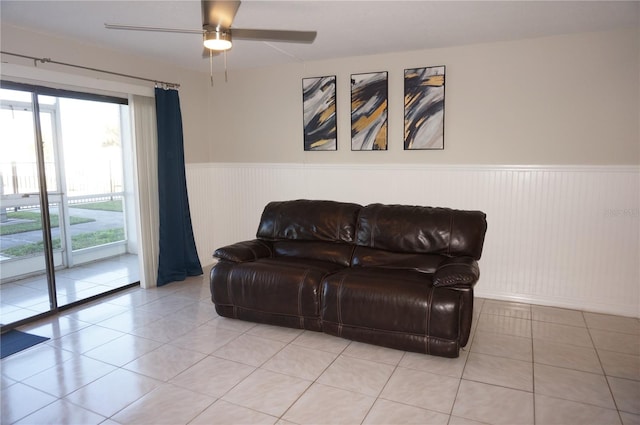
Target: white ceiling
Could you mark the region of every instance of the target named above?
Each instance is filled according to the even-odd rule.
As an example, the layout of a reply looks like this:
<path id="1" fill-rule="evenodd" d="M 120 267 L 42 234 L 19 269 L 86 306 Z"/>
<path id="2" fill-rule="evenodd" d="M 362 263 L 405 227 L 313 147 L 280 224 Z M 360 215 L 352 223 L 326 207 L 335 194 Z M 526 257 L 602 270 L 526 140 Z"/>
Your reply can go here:
<path id="1" fill-rule="evenodd" d="M 235 40 L 233 49 L 228 53 L 229 69 L 250 68 L 287 63 L 460 45 L 638 26 L 640 21 L 640 2 L 636 1 L 332 1 L 287 1 L 243 0 L 232 27 L 247 28 L 314 30 L 319 33 L 313 45 Z M 200 1 L 190 0 L 155 1 L 145 0 L 130 1 L 122 0 L 103 1 L 95 0 L 73 1 L 48 0 L 44 1 L 0 0 L 1 25 L 9 24 L 59 36 L 83 39 L 86 43 L 173 63 L 183 67 L 208 72 L 208 60 L 202 58 L 202 41 L 200 35 L 109 30 L 104 28 L 104 23 L 200 29 L 201 25 Z M 221 69 L 222 59 L 215 57 L 216 69 Z"/>

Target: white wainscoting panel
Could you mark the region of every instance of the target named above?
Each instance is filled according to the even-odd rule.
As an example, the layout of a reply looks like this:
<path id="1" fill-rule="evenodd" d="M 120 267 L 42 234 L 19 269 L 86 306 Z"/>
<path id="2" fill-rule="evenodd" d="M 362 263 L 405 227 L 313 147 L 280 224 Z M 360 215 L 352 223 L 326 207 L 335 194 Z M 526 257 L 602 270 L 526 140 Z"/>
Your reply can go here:
<path id="1" fill-rule="evenodd" d="M 266 164 L 212 163 L 208 164 L 187 164 L 186 170 L 191 213 L 198 252 L 203 264 L 213 263 L 211 255 L 215 248 L 238 241 L 254 238 L 262 210 L 269 201 L 295 199 L 327 199 L 365 204 L 377 202 L 407 204 L 481 210 L 487 214 L 488 229 L 480 266 L 481 278 L 476 287 L 477 296 L 640 317 L 640 168 L 631 166 L 461 166 L 398 164 L 388 165 L 318 164 Z"/>

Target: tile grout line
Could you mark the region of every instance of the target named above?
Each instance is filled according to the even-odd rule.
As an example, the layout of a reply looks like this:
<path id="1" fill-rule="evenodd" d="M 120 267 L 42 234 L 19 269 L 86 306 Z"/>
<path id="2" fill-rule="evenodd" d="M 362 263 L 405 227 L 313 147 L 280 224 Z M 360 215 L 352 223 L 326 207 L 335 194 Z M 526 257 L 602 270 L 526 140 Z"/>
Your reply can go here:
<path id="1" fill-rule="evenodd" d="M 529 308 L 530 312 L 531 324 L 530 328 L 531 348 L 531 360 L 532 382 L 532 390 L 533 412 L 533 424 L 536 424 L 536 408 L 537 402 L 535 380 L 535 353 L 533 331 L 533 311 L 530 304 Z"/>
<path id="2" fill-rule="evenodd" d="M 483 302 L 478 313 L 476 323 L 472 330 L 473 332 L 473 338 L 468 341 L 468 352 L 462 369 L 458 380 L 458 384 L 452 405 L 449 414 L 449 418 L 447 422 L 449 424 L 453 416 L 453 413 L 458 396 L 459 392 L 462 382 L 467 363 L 471 354 L 471 348 L 474 341 L 477 335 L 479 322 L 480 322 L 480 317 L 485 306 L 485 302 Z M 474 315 L 472 311 L 472 319 Z"/>
<path id="3" fill-rule="evenodd" d="M 145 375 L 138 372 L 129 370 L 123 367 L 133 362 L 147 354 L 158 350 L 163 347 L 167 346 L 171 346 L 170 341 L 166 342 L 162 341 L 152 340 L 160 343 L 160 345 L 154 349 L 119 367 L 122 370 L 126 371 L 152 379 L 159 382 L 159 385 L 135 400 L 125 406 L 121 409 L 114 413 L 107 418 L 110 420 L 114 420 L 113 417 L 135 403 L 153 392 L 163 385 L 165 384 L 169 384 L 171 379 L 175 378 L 175 376 L 169 379 L 165 381 L 160 380 L 156 378 Z M 140 306 L 132 307 L 131 310 L 137 309 L 139 307 L 146 305 L 151 304 L 159 300 L 168 296 L 172 296 L 177 291 L 172 291 L 166 295 L 155 300 L 145 303 Z M 193 420 L 216 402 L 223 397 L 218 397 L 208 406 L 197 415 L 196 415 L 188 421 L 192 422 Z M 239 335 L 230 341 L 223 345 L 223 346 L 235 340 L 239 337 L 244 334 L 249 330 L 256 326 L 255 325 L 249 328 L 242 332 L 239 332 Z M 201 362 L 212 354 L 212 353 L 206 355 L 199 361 L 190 366 L 191 367 Z M 127 333 L 135 337 L 144 338 L 134 334 Z M 196 329 L 205 324 L 195 326 L 194 330 Z M 208 321 L 217 320 L 220 316 L 215 318 Z M 177 376 L 184 371 L 183 371 L 175 375 Z M 147 325 L 142 325 L 138 327 L 146 326 Z M 254 373 L 255 369 L 249 376 Z M 147 310 L 142 309 L 143 312 Z"/>
<path id="4" fill-rule="evenodd" d="M 290 410 L 309 390 L 315 383 L 321 384 L 317 380 L 321 377 L 330 366 L 334 364 L 337 359 L 338 359 L 351 343 L 351 340 L 336 356 L 318 375 L 311 383 L 285 410 L 278 418 L 278 420 L 287 420 L 283 418 Z M 296 338 L 286 345 L 294 344 L 293 343 L 297 338 Z M 313 332 L 305 329 L 304 331 Z M 318 351 L 324 351 L 323 349 Z M 308 348 L 307 346 L 303 348 Z"/>
<path id="5" fill-rule="evenodd" d="M 108 417 L 109 420 L 116 421 L 112 418 L 143 398 L 152 393 L 162 386 L 165 385 L 176 385 L 169 382 L 174 378 L 184 371 L 180 372 L 174 376 L 165 380 L 161 380 L 155 377 L 149 376 L 143 373 L 124 368 L 125 366 L 134 362 L 145 355 L 155 352 L 164 347 L 170 346 L 173 347 L 170 342 L 151 340 L 162 344 L 148 352 L 141 355 L 119 367 L 121 370 L 145 377 L 159 382 L 158 386 L 150 390 Z M 206 356 L 189 367 L 194 366 L 204 360 L 208 356 Z M 127 334 L 138 338 L 151 339 L 132 334 Z M 190 421 L 196 417 L 199 415 L 195 415 Z M 216 399 L 211 404 L 215 403 Z"/>
<path id="6" fill-rule="evenodd" d="M 362 425 L 370 413 L 374 406 L 380 398 L 381 395 L 399 366 L 402 360 L 405 356 L 407 352 L 405 350 L 402 355 L 398 361 L 394 366 L 393 370 L 392 370 L 384 384 L 379 391 L 372 404 L 367 411 L 364 416 L 360 423 Z"/>
<path id="7" fill-rule="evenodd" d="M 124 365 L 116 366 L 118 369 L 148 378 L 158 382 L 159 383 L 158 387 L 154 388 L 150 391 L 142 395 L 138 398 L 125 406 L 111 415 L 107 419 L 111 419 L 116 415 L 156 390 L 161 386 L 167 384 L 174 385 L 169 382 L 173 377 L 165 381 L 157 379 L 157 378 L 146 375 L 139 372 L 130 370 L 125 368 L 125 366 L 133 362 L 147 354 L 154 352 L 164 347 L 168 346 L 172 346 L 170 340 L 169 342 L 154 340 L 150 338 L 143 337 L 133 334 L 129 332 L 125 332 L 123 336 L 129 335 L 138 338 L 147 339 L 159 343 L 160 345 L 146 353 L 145 353 L 126 363 Z M 102 416 L 104 416 L 98 412 L 96 412 L 91 410 L 86 407 L 80 406 L 82 408 Z M 92 349 L 101 347 L 113 341 L 112 340 L 93 348 Z M 137 306 L 127 309 L 130 311 L 138 310 L 136 309 L 141 306 Z M 205 359 L 209 355 L 205 355 L 200 361 L 196 362 L 193 366 L 198 363 Z M 101 327 L 97 323 L 93 323 L 87 327 L 93 326 L 97 326 Z M 159 300 L 154 300 L 147 303 L 142 304 L 144 305 L 152 303 Z M 90 384 L 88 383 L 83 386 L 74 391 L 74 392 Z M 92 358 L 82 353 L 79 354 L 88 358 Z M 196 329 L 204 324 L 196 325 L 194 329 Z M 171 296 L 170 292 L 167 296 Z M 94 382 L 101 378 L 97 378 Z M 107 318 L 101 321 L 110 319 Z M 215 403 L 216 399 L 211 404 Z M 109 373 L 115 372 L 115 370 L 111 372 Z M 61 401 L 64 398 L 60 398 Z M 71 403 L 70 401 L 66 400 L 66 401 Z M 91 351 L 90 349 L 86 352 Z"/>
<path id="8" fill-rule="evenodd" d="M 588 335 L 592 344 L 602 372 L 604 378 L 608 389 L 619 419 L 621 424 L 625 423 L 622 418 L 621 412 L 618 406 L 618 402 L 617 402 L 607 375 L 602 362 L 599 351 L 593 339 L 592 333 L 585 316 L 584 317 L 584 312 L 581 311 L 581 314 L 585 323 Z"/>
<path id="9" fill-rule="evenodd" d="M 261 366 L 257 366 L 247 365 L 240 362 L 236 362 L 254 368 L 254 370 L 227 390 L 227 391 L 218 397 L 211 397 L 215 398 L 213 402 L 189 420 L 186 424 L 190 423 L 212 406 L 219 401 L 222 401 L 260 413 L 267 414 L 244 406 L 238 405 L 232 402 L 223 399 L 223 397 L 235 388 L 246 379 L 254 374 Z M 252 335 L 247 333 L 258 325 L 255 324 L 241 332 L 237 332 L 239 334 L 219 347 L 218 347 L 210 353 L 206 354 L 205 357 L 188 368 L 185 371 L 211 357 L 228 361 L 232 361 L 234 360 L 225 359 L 214 355 L 215 352 L 221 349 L 239 338 L 243 335 Z M 203 323 L 195 327 L 195 329 L 199 328 L 207 324 L 224 316 L 218 316 Z M 235 330 L 221 328 L 232 332 L 236 332 Z M 184 372 L 184 371 L 171 378 L 172 379 Z M 198 393 L 208 396 L 210 395 L 203 393 Z M 198 303 L 200 299 L 198 298 Z"/>

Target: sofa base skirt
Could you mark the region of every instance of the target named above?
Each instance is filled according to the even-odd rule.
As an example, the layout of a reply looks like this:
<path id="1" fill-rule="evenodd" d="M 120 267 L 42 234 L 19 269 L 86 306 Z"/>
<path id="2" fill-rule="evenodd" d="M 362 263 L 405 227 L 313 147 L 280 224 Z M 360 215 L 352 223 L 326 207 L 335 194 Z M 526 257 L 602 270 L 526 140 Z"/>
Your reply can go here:
<path id="1" fill-rule="evenodd" d="M 414 335 L 398 332 L 385 331 L 351 326 L 324 321 L 322 324 L 322 331 L 328 334 L 360 342 L 372 344 L 400 350 L 434 355 L 451 358 L 455 358 L 459 356 L 460 344 L 456 341 L 448 340 L 422 335 Z"/>
<path id="2" fill-rule="evenodd" d="M 313 318 L 298 316 L 292 316 L 258 311 L 230 305 L 223 305 L 215 304 L 216 313 L 220 316 L 259 323 L 316 331 L 322 331 L 322 325 L 320 318 Z"/>

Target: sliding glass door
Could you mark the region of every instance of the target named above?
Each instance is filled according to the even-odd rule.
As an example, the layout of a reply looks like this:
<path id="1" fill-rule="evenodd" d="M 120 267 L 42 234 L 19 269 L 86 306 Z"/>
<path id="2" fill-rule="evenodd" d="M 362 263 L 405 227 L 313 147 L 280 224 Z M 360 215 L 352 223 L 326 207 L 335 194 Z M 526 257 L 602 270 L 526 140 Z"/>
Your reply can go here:
<path id="1" fill-rule="evenodd" d="M 59 208 L 60 202 L 59 182 L 56 167 L 56 153 L 52 143 L 35 144 L 36 132 L 32 93 L 12 90 L 2 90 L 2 107 L 0 111 L 0 197 L 0 277 L 2 281 L 0 292 L 2 296 L 1 323 L 5 324 L 51 310 L 51 302 L 48 281 L 43 281 L 40 290 L 28 287 L 6 284 L 7 279 L 22 275 L 41 275 L 47 271 L 47 260 L 44 247 L 46 243 L 43 228 L 47 214 L 51 224 L 58 222 L 58 216 L 53 211 Z M 39 122 L 41 139 L 52 141 L 53 133 L 51 112 L 47 106 L 47 99 L 43 99 Z M 45 168 L 44 175 L 48 177 L 46 185 L 50 193 L 46 211 L 43 211 L 39 163 Z M 54 267 L 62 266 L 62 253 L 59 247 L 50 251 Z"/>
<path id="2" fill-rule="evenodd" d="M 128 156 L 124 152 L 130 147 L 127 100 L 123 99 L 4 83 L 0 93 L 0 257 L 0 323 L 5 325 L 125 286 L 138 281 L 134 217 L 127 209 L 127 197 L 131 184 L 125 179 Z"/>
<path id="3" fill-rule="evenodd" d="M 31 93 L 11 90 L 2 90 L 2 107 L 0 111 L 0 139 L 3 143 L 0 147 L 0 178 L 2 182 L 0 189 L 2 204 L 0 211 L 0 258 L 2 262 L 1 277 L 7 277 L 45 271 L 44 245 L 42 227 L 42 213 L 40 201 L 40 190 L 35 129 Z M 50 98 L 41 97 L 40 124 L 43 142 L 42 149 L 52 225 L 58 235 L 60 233 L 58 212 L 61 198 L 59 176 L 56 168 L 58 155 L 52 142 L 54 133 L 52 112 L 47 104 Z M 59 242 L 55 250 L 55 266 L 62 266 L 62 251 Z"/>

